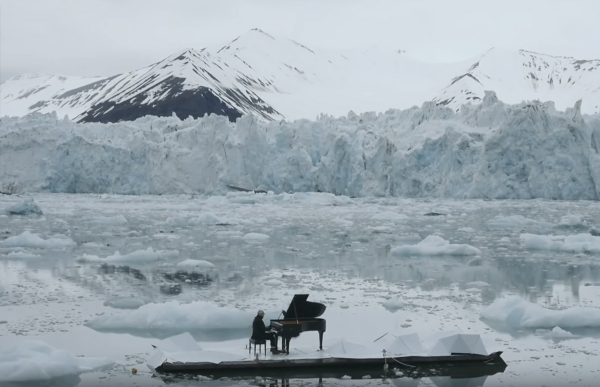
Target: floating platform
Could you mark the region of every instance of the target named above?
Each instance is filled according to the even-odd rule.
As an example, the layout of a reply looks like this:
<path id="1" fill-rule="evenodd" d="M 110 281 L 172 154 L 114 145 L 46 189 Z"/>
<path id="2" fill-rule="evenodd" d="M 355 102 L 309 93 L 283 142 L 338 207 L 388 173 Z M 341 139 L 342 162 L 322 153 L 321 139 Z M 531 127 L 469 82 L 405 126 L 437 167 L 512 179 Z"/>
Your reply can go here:
<path id="1" fill-rule="evenodd" d="M 160 373 L 195 373 L 216 376 L 220 374 L 229 376 L 240 375 L 261 375 L 265 376 L 276 373 L 282 373 L 287 376 L 300 378 L 317 377 L 337 377 L 341 372 L 342 376 L 350 371 L 356 371 L 363 375 L 369 370 L 377 370 L 380 374 L 386 363 L 389 368 L 410 369 L 423 368 L 427 369 L 451 367 L 456 372 L 466 374 L 461 377 L 468 377 L 469 371 L 475 371 L 474 366 L 480 365 L 492 373 L 484 373 L 483 376 L 505 371 L 506 364 L 501 357 L 502 352 L 495 352 L 488 355 L 464 354 L 453 354 L 449 356 L 408 356 L 365 358 L 298 358 L 286 359 L 284 355 L 280 355 L 281 359 L 274 358 L 253 360 L 225 361 L 219 363 L 201 362 L 172 362 L 166 361 L 154 369 Z"/>

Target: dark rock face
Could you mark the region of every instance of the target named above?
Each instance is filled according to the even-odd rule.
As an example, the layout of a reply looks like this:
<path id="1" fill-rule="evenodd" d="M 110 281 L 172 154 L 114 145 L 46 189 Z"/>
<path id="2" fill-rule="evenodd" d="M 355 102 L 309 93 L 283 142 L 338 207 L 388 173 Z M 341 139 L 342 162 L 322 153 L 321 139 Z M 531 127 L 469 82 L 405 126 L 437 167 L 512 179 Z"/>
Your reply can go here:
<path id="1" fill-rule="evenodd" d="M 200 87 L 190 90 L 183 90 L 183 79 L 172 77 L 162 82 L 163 90 L 169 90 L 167 95 L 150 102 L 143 102 L 151 96 L 146 92 L 140 93 L 129 99 L 122 102 L 106 101 L 91 107 L 78 122 L 96 122 L 105 123 L 123 121 L 130 121 L 147 115 L 162 116 L 170 116 L 174 113 L 181 119 L 185 119 L 190 116 L 198 118 L 208 114 L 226 115 L 232 123 L 243 115 L 238 110 L 226 104 L 208 88 Z"/>

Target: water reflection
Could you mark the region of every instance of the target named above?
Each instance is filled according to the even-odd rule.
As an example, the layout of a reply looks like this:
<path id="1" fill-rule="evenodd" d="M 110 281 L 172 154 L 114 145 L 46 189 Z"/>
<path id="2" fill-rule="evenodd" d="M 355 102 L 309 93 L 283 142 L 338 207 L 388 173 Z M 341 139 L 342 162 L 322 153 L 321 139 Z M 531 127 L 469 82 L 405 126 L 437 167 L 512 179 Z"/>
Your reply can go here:
<path id="1" fill-rule="evenodd" d="M 284 387 L 292 385 L 320 386 L 324 385 L 345 386 L 361 385 L 362 386 L 386 384 L 402 387 L 426 385 L 430 382 L 439 387 L 452 386 L 464 386 L 483 387 L 488 377 L 506 371 L 507 365 L 501 361 L 492 364 L 482 365 L 468 364 L 464 365 L 456 364 L 452 366 L 437 366 L 429 368 L 410 368 L 406 367 L 396 368 L 391 367 L 386 371 L 380 369 L 342 368 L 334 370 L 322 370 L 314 369 L 307 371 L 260 371 L 250 374 L 236 376 L 231 370 L 228 375 L 224 370 L 220 375 L 211 374 L 207 375 L 183 373 L 179 374 L 163 374 L 157 375 L 165 384 L 182 386 L 202 384 L 208 386 L 222 386 L 227 383 L 231 385 L 246 384 L 268 387 Z"/>

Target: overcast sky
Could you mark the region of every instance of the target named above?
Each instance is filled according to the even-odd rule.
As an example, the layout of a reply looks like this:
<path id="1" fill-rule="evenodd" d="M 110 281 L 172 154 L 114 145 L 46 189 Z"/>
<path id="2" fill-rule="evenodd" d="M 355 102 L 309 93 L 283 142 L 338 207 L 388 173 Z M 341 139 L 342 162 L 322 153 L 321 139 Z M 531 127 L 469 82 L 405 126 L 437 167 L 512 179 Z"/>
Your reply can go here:
<path id="1" fill-rule="evenodd" d="M 146 66 L 184 48 L 198 48 L 227 42 L 255 27 L 275 35 L 289 37 L 310 47 L 323 48 L 359 48 L 376 46 L 382 49 L 403 49 L 413 58 L 433 62 L 447 62 L 468 59 L 494 46 L 525 49 L 555 55 L 573 56 L 579 59 L 600 59 L 600 0 L 358 0 L 56 0 L 0 0 L 0 79 L 28 72 L 71 75 L 111 75 Z"/>

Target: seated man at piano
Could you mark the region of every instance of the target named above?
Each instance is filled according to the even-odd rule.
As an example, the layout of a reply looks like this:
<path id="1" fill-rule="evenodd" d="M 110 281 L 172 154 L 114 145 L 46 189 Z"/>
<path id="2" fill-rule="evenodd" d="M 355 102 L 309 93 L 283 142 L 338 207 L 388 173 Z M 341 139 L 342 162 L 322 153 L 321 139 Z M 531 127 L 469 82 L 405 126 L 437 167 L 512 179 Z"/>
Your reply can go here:
<path id="1" fill-rule="evenodd" d="M 281 353 L 277 348 L 277 339 L 275 333 L 271 332 L 271 326 L 267 327 L 263 320 L 265 314 L 263 310 L 259 310 L 253 322 L 253 332 L 251 338 L 257 340 L 269 340 L 271 344 L 271 354 L 277 354 Z"/>

